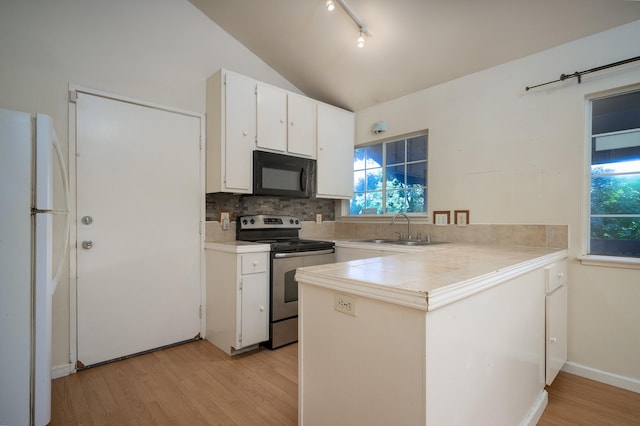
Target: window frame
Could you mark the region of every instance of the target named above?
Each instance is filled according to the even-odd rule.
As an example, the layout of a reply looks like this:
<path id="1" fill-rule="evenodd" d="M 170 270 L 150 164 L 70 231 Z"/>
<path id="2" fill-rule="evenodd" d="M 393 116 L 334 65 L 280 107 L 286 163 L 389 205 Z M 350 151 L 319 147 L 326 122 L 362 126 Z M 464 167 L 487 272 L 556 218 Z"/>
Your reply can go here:
<path id="1" fill-rule="evenodd" d="M 594 136 L 601 135 L 592 133 L 593 127 L 593 102 L 599 100 L 640 91 L 640 85 L 634 85 L 610 90 L 585 96 L 585 115 L 583 169 L 584 173 L 583 178 L 583 216 L 581 237 L 582 243 L 582 255 L 577 257 L 583 265 L 599 266 L 630 269 L 640 269 L 640 257 L 630 257 L 611 255 L 591 254 L 591 238 L 592 200 L 591 196 L 592 180 L 593 176 L 592 171 L 592 140 Z M 615 173 L 622 175 L 625 173 Z M 620 217 L 626 216 L 621 214 Z"/>
<path id="2" fill-rule="evenodd" d="M 430 152 L 429 133 L 427 129 L 407 134 L 399 135 L 354 146 L 353 152 L 355 155 L 355 150 L 372 146 L 381 145 L 388 143 L 400 141 L 405 141 L 405 154 L 406 156 L 406 141 L 410 139 L 422 136 L 426 137 L 426 157 L 424 161 L 426 168 L 425 203 L 425 212 L 410 212 L 402 213 L 408 215 L 418 223 L 431 223 L 429 216 L 428 204 L 429 194 L 429 172 Z M 350 205 L 353 198 L 342 200 L 340 218 L 344 221 L 368 221 L 372 222 L 379 221 L 387 221 L 397 213 L 386 212 L 383 214 L 360 214 L 354 215 L 350 214 Z M 383 163 L 381 166 L 383 183 L 381 192 L 386 204 L 386 193 L 387 195 L 386 181 L 387 153 L 385 148 L 382 149 Z M 404 165 L 406 174 L 406 166 L 417 163 L 422 161 L 409 161 L 405 158 Z"/>

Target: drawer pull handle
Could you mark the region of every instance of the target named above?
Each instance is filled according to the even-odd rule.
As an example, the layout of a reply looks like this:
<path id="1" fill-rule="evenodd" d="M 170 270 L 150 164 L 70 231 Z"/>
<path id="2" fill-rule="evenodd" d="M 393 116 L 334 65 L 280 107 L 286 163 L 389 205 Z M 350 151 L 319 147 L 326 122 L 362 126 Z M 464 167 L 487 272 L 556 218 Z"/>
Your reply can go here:
<path id="1" fill-rule="evenodd" d="M 552 337 L 549 339 L 551 343 L 556 343 L 557 341 L 557 337 Z"/>
<path id="2" fill-rule="evenodd" d="M 261 312 L 264 312 L 265 308 L 264 306 L 260 306 L 259 309 Z"/>
<path id="3" fill-rule="evenodd" d="M 259 262 L 255 260 L 253 262 L 253 266 L 257 266 Z"/>

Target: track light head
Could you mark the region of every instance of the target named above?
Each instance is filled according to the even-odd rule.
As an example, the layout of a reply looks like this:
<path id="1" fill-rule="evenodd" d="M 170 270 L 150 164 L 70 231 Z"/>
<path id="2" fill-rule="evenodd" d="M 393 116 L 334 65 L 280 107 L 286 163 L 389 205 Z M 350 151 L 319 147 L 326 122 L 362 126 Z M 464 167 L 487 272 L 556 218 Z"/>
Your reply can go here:
<path id="1" fill-rule="evenodd" d="M 363 48 L 365 43 L 365 40 L 363 35 L 363 31 L 361 29 L 360 34 L 357 40 L 356 45 L 359 48 Z"/>
<path id="2" fill-rule="evenodd" d="M 355 45 L 359 48 L 364 48 L 365 40 L 364 36 L 371 37 L 372 36 L 365 24 L 360 21 L 354 13 L 348 6 L 345 2 L 345 0 L 326 0 L 326 6 L 328 11 L 333 11 L 337 5 L 341 7 L 347 15 L 351 18 L 358 28 L 359 32 L 359 36 Z"/>

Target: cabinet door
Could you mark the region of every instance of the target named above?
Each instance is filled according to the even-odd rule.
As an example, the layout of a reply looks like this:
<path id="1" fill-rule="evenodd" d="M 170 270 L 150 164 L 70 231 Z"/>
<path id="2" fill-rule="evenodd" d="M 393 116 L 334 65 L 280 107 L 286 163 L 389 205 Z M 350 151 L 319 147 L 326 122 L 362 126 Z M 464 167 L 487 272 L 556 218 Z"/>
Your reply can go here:
<path id="1" fill-rule="evenodd" d="M 317 146 L 316 141 L 317 136 L 316 131 L 316 102 L 311 99 L 291 93 L 288 96 L 288 136 L 287 149 L 289 153 L 312 158 L 316 158 L 316 150 Z"/>
<path id="2" fill-rule="evenodd" d="M 567 285 L 562 285 L 550 294 L 546 296 L 546 384 L 550 386 L 567 359 Z"/>
<path id="3" fill-rule="evenodd" d="M 257 136 L 256 143 L 258 147 L 282 152 L 286 151 L 287 145 L 287 96 L 286 91 L 264 84 L 257 83 Z"/>
<path id="4" fill-rule="evenodd" d="M 225 189 L 243 193 L 252 193 L 252 149 L 255 138 L 255 103 L 254 84 L 252 80 L 246 77 L 228 72 L 225 76 L 225 152 L 224 156 L 225 168 Z"/>
<path id="5" fill-rule="evenodd" d="M 241 341 L 240 347 L 245 347 L 268 340 L 268 275 L 264 273 L 242 276 L 241 281 Z"/>
<path id="6" fill-rule="evenodd" d="M 323 198 L 350 199 L 353 195 L 353 168 L 354 148 L 355 126 L 353 113 L 325 104 L 317 104 L 318 141 L 317 162 L 317 198 Z"/>

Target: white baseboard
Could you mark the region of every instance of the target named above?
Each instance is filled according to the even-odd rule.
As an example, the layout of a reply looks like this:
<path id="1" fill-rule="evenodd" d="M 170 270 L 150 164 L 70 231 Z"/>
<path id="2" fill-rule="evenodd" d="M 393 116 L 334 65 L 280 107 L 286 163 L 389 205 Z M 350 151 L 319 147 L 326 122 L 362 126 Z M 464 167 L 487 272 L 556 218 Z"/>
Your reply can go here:
<path id="1" fill-rule="evenodd" d="M 600 382 L 617 387 L 635 392 L 640 393 L 640 380 L 615 374 L 567 361 L 562 369 L 562 371 Z"/>
<path id="2" fill-rule="evenodd" d="M 75 373 L 75 369 L 73 368 L 73 364 L 69 363 L 68 364 L 64 364 L 55 366 L 52 367 L 51 375 L 52 379 L 54 379 L 66 376 Z"/>
<path id="3" fill-rule="evenodd" d="M 548 392 L 543 389 L 538 396 L 535 402 L 527 416 L 520 425 L 522 426 L 536 426 L 548 404 Z"/>

